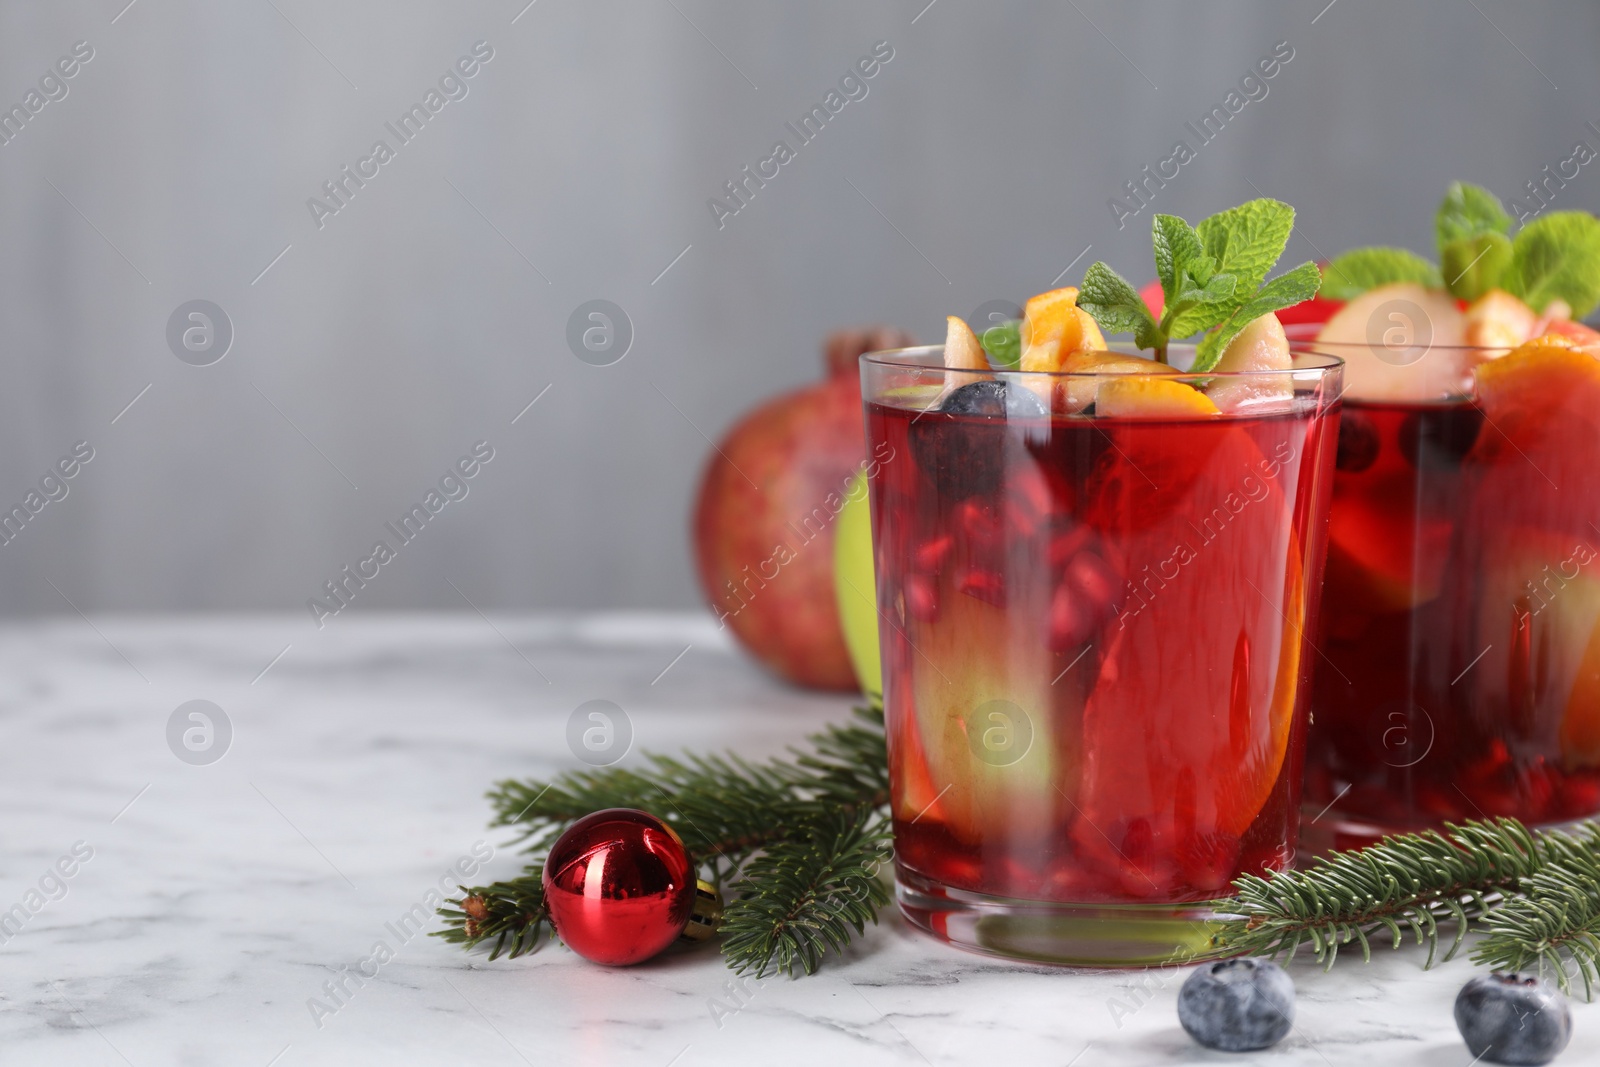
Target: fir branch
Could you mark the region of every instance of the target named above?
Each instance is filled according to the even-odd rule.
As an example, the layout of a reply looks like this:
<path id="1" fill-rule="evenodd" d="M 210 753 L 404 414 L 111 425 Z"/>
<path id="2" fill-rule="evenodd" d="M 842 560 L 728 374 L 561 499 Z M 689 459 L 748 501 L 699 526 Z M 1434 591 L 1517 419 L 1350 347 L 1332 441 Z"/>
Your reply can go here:
<path id="1" fill-rule="evenodd" d="M 1517 972 L 1536 965 L 1541 975 L 1551 970 L 1563 991 L 1570 991 L 1571 976 L 1567 962 L 1582 980 L 1585 1000 L 1592 1000 L 1595 984 L 1600 981 L 1600 826 L 1590 822 L 1574 835 L 1550 831 L 1543 835 L 1549 846 L 1550 861 L 1523 884 L 1524 895 L 1506 902 L 1483 921 L 1488 935 L 1472 954 L 1473 962 L 1499 970 Z"/>
<path id="2" fill-rule="evenodd" d="M 723 953 L 730 967 L 740 973 L 753 972 L 758 979 L 774 972 L 815 974 L 825 953 L 841 950 L 871 922 L 875 924 L 878 909 L 888 904 L 889 893 L 877 872 L 890 853 L 890 823 L 881 813 L 864 808 L 817 817 L 782 841 L 773 842 L 742 871 L 739 896 L 725 909 Z"/>
<path id="3" fill-rule="evenodd" d="M 1223 921 L 1211 940 L 1218 953 L 1275 956 L 1286 950 L 1291 960 L 1300 945 L 1310 941 L 1318 961 L 1331 968 L 1342 945 L 1359 940 L 1364 960 L 1370 960 L 1370 935 L 1386 931 L 1396 949 L 1409 929 L 1419 944 L 1428 944 L 1427 966 L 1434 964 L 1441 923 L 1454 924 L 1457 933 L 1444 959 L 1454 957 L 1473 921 L 1482 918 L 1508 894 L 1515 894 L 1553 857 L 1568 851 L 1545 835 L 1535 835 L 1515 819 L 1497 819 L 1447 826 L 1447 833 L 1429 832 L 1391 836 L 1367 848 L 1318 858 L 1309 869 L 1245 876 L 1235 881 L 1236 896 L 1213 904 L 1220 911 L 1236 917 Z"/>
<path id="4" fill-rule="evenodd" d="M 514 879 L 476 888 L 460 887 L 464 896 L 437 910 L 447 920 L 446 929 L 432 932 L 446 941 L 471 947 L 493 941 L 489 959 L 495 960 L 504 952 L 512 959 L 537 949 L 548 920 L 542 881 L 542 863 L 526 867 L 524 874 Z"/>
<path id="5" fill-rule="evenodd" d="M 881 702 L 855 710 L 853 721 L 812 736 L 810 750 L 791 749 L 791 757 L 753 763 L 734 754 L 673 757 L 648 754 L 644 770 L 617 768 L 568 772 L 551 781 L 502 781 L 488 794 L 496 813 L 492 825 L 516 827 L 529 852 L 546 849 L 569 824 L 596 810 L 625 806 L 649 811 L 673 825 L 706 877 L 738 894 L 727 908 L 730 916 L 765 914 L 781 920 L 760 951 L 747 942 L 740 966 L 764 968 L 771 958 L 790 973 L 797 964 L 811 974 L 827 947 L 841 947 L 888 899 L 880 884 L 865 885 L 860 873 L 882 849 L 889 830 L 881 812 L 888 800 L 888 774 Z M 463 889 L 464 897 L 438 909 L 447 926 L 435 934 L 469 949 L 493 941 L 491 960 L 509 948 L 511 958 L 536 949 L 546 920 L 538 864 L 511 881 Z M 812 893 L 796 892 L 797 880 L 807 872 L 813 876 Z"/>
<path id="6" fill-rule="evenodd" d="M 721 882 L 744 858 L 771 841 L 781 839 L 791 824 L 829 811 L 883 806 L 889 797 L 882 705 L 855 709 L 855 722 L 832 726 L 811 738 L 812 752 L 792 751 L 795 757 L 754 764 L 734 754 L 674 757 L 650 754 L 642 771 L 614 768 L 568 772 L 549 783 L 503 781 L 488 795 L 497 813 L 492 825 L 521 827 L 520 840 L 532 851 L 550 843 L 568 824 L 591 812 L 611 807 L 630 807 L 650 811 L 672 824 L 693 856 L 710 867 L 713 881 Z"/>

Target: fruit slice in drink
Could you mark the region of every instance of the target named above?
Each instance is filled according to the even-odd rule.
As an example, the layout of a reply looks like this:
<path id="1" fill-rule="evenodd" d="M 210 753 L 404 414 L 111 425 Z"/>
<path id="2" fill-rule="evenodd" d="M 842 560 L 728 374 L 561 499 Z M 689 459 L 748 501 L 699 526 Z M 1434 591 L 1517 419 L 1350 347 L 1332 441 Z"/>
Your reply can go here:
<path id="1" fill-rule="evenodd" d="M 1249 376 L 1251 372 L 1282 372 L 1293 366 L 1288 339 L 1278 316 L 1269 312 L 1250 322 L 1225 348 L 1214 369 L 1224 374 L 1240 376 L 1216 379 L 1207 390 L 1207 396 L 1222 412 L 1260 414 L 1286 411 L 1293 405 L 1293 381 L 1281 373 L 1265 373 Z"/>
<path id="2" fill-rule="evenodd" d="M 1328 582 L 1340 584 L 1340 601 L 1375 613 L 1408 610 L 1439 596 L 1454 525 L 1448 516 L 1431 514 L 1418 507 L 1415 472 L 1397 469 L 1373 472 L 1369 477 L 1341 488 L 1329 525 Z"/>
<path id="3" fill-rule="evenodd" d="M 1054 493 L 1025 451 L 1016 445 L 1016 427 L 989 417 L 1011 439 L 964 435 L 970 418 L 945 416 L 942 422 L 927 417 L 912 430 L 948 439 L 966 451 L 1005 448 L 1004 471 L 999 488 L 966 496 L 947 511 L 944 522 L 907 551 L 904 602 L 911 653 L 905 663 L 921 768 L 900 792 L 897 817 L 941 824 L 955 840 L 996 853 L 1038 849 L 1057 824 L 1067 796 L 1075 789 L 1078 763 L 1076 722 L 1084 696 L 1075 678 L 1057 684 L 1061 651 L 1051 646 L 1048 623 L 1054 591 L 1048 584 L 1023 579 L 1047 571 Z M 971 479 L 955 484 L 973 490 Z"/>
<path id="4" fill-rule="evenodd" d="M 1318 342 L 1342 347 L 1333 350 L 1345 358 L 1345 397 L 1370 401 L 1418 401 L 1460 396 L 1471 382 L 1471 367 L 1464 364 L 1464 317 L 1449 294 L 1410 283 L 1398 283 L 1373 289 L 1348 302 L 1320 330 Z"/>
<path id="5" fill-rule="evenodd" d="M 1135 590 L 1112 628 L 1096 687 L 1084 711 L 1084 770 L 1074 842 L 1085 851 L 1136 873 L 1120 880 L 1122 891 L 1160 897 L 1176 884 L 1219 889 L 1237 861 L 1242 836 L 1264 806 L 1284 764 L 1299 681 L 1299 653 L 1306 601 L 1298 541 L 1291 528 L 1285 496 L 1250 433 L 1229 419 L 1209 424 L 1183 423 L 1184 449 L 1206 457 L 1188 465 L 1170 462 L 1174 451 L 1134 431 L 1111 429 L 1118 451 L 1133 465 L 1166 457 L 1142 495 L 1169 500 L 1158 512 L 1128 499 L 1136 481 L 1125 476 L 1091 484 L 1089 513 L 1141 568 L 1132 577 Z"/>
<path id="6" fill-rule="evenodd" d="M 1487 734 L 1535 742 L 1545 751 L 1559 751 L 1568 767 L 1600 765 L 1600 656 L 1596 650 L 1600 616 L 1600 470 L 1592 461 L 1600 452 L 1600 361 L 1561 338 L 1544 338 L 1477 369 L 1477 381 L 1486 424 L 1471 455 L 1475 470 L 1461 536 L 1463 563 L 1481 578 L 1461 594 L 1471 605 L 1455 616 L 1472 619 L 1470 641 L 1457 643 L 1457 655 L 1487 650 L 1474 670 L 1470 713 Z"/>
<path id="7" fill-rule="evenodd" d="M 923 631 L 911 670 L 912 698 L 924 770 L 919 788 L 904 790 L 902 808 L 910 809 L 923 794 L 933 794 L 923 811 L 898 810 L 898 817 L 942 823 L 953 839 L 992 853 L 1031 852 L 1039 848 L 1059 822 L 1066 798 L 1077 788 L 1076 721 L 1082 696 L 1071 683 L 1053 690 L 1049 681 L 1060 669 L 1039 634 L 1017 634 L 1010 624 L 1012 614 L 1042 616 L 1046 604 L 997 606 L 964 592 L 951 580 L 938 591 L 946 599 L 938 625 Z M 1059 737 L 1074 739 L 1058 746 Z"/>

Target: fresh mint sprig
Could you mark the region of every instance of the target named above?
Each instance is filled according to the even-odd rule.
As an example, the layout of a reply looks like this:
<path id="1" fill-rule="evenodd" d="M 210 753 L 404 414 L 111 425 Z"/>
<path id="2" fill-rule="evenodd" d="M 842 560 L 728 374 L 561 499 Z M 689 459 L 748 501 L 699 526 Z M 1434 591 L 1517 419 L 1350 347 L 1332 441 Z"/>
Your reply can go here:
<path id="1" fill-rule="evenodd" d="M 1264 280 L 1282 254 L 1293 228 L 1294 209 L 1281 201 L 1256 199 L 1209 217 L 1194 227 L 1178 216 L 1158 214 L 1153 219 L 1152 237 L 1156 267 L 1164 298 L 1162 314 L 1157 320 L 1132 285 L 1103 262 L 1093 263 L 1084 276 L 1077 302 L 1108 333 L 1133 333 L 1136 346 L 1153 350 L 1158 361 L 1165 362 L 1170 341 L 1206 332 L 1199 345 L 1193 371 L 1212 370 L 1228 344 L 1250 321 L 1264 314 L 1314 297 L 1322 278 L 1315 265 L 1308 262 L 1269 282 Z"/>
<path id="2" fill-rule="evenodd" d="M 1407 250 L 1387 247 L 1358 248 L 1336 257 L 1325 267 L 1323 293 L 1332 299 L 1348 300 L 1378 286 L 1409 281 L 1431 289 L 1445 289 L 1458 298 L 1472 302 L 1494 288 L 1502 288 L 1540 313 L 1556 298 L 1568 303 L 1575 317 L 1582 318 L 1600 304 L 1600 220 L 1583 211 L 1555 212 L 1530 222 L 1511 237 L 1512 219 L 1493 192 L 1470 183 L 1452 182 L 1434 218 L 1439 266 Z"/>

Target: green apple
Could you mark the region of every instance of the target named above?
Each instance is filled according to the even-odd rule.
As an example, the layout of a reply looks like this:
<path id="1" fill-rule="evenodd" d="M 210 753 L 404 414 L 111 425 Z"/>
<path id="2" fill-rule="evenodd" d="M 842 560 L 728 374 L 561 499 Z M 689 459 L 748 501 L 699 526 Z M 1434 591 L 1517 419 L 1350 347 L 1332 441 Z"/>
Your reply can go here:
<path id="1" fill-rule="evenodd" d="M 834 554 L 836 595 L 843 632 L 850 659 L 864 692 L 882 694 L 882 680 L 869 502 L 865 472 L 858 472 L 845 494 L 845 503 L 836 520 Z"/>

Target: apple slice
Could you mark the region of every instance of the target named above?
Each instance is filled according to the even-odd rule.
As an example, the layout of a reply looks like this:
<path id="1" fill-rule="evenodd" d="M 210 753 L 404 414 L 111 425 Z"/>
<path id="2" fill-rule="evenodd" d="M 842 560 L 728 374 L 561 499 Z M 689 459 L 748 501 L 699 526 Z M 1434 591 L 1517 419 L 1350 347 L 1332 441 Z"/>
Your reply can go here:
<path id="1" fill-rule="evenodd" d="M 1202 418 L 1219 415 L 1219 408 L 1203 393 L 1186 383 L 1155 376 L 1130 376 L 1100 383 L 1096 400 L 1097 416 L 1131 418 Z"/>
<path id="2" fill-rule="evenodd" d="M 1070 374 L 1097 375 L 1169 375 L 1177 373 L 1172 367 L 1152 359 L 1108 351 L 1090 350 L 1071 354 L 1064 360 L 1060 369 Z M 1098 377 L 1073 377 L 1066 380 L 1064 396 L 1060 389 L 1057 393 L 1057 408 L 1071 415 L 1081 412 L 1096 400 L 1096 392 L 1103 383 Z"/>
<path id="3" fill-rule="evenodd" d="M 1465 312 L 1464 340 L 1467 345 L 1496 349 L 1493 355 L 1503 355 L 1533 337 L 1540 317 L 1520 299 L 1500 289 L 1491 289 L 1468 306 Z"/>
<path id="4" fill-rule="evenodd" d="M 947 334 L 944 349 L 944 366 L 948 369 L 957 370 L 988 371 L 990 367 L 980 341 L 964 320 L 955 316 L 947 316 Z"/>
<path id="5" fill-rule="evenodd" d="M 1286 371 L 1294 366 L 1288 340 L 1282 325 L 1275 314 L 1269 312 L 1249 322 L 1228 344 L 1214 369 L 1222 373 L 1243 375 L 1255 371 Z M 1215 379 L 1206 390 L 1207 397 L 1223 412 L 1242 414 L 1262 414 L 1289 410 L 1293 403 L 1293 384 L 1288 375 L 1277 373 Z"/>
<path id="6" fill-rule="evenodd" d="M 1327 321 L 1316 340 L 1329 345 L 1328 352 L 1345 358 L 1345 395 L 1353 399 L 1380 401 L 1410 401 L 1461 396 L 1470 385 L 1472 366 L 1479 361 L 1459 349 L 1465 342 L 1465 320 L 1449 293 L 1426 289 L 1414 283 L 1397 283 L 1372 289 L 1350 301 Z"/>
<path id="7" fill-rule="evenodd" d="M 1051 590 L 1043 585 L 1011 589 L 1012 599 L 1004 608 L 960 589 L 954 572 L 937 577 L 941 613 L 936 623 L 908 629 L 907 644 L 914 640 L 901 676 L 886 667 L 892 687 L 894 677 L 909 677 L 909 700 L 922 762 L 918 778 L 905 777 L 894 814 L 902 820 L 936 821 L 964 845 L 1009 841 L 1008 848 L 1049 849 L 1051 836 L 1070 816 L 1069 800 L 1075 792 L 1081 751 L 1078 724 L 1084 699 L 1086 671 L 1061 677 L 1070 660 L 1048 648 L 1047 634 L 1024 625 L 1024 620 L 1046 619 Z"/>
<path id="8" fill-rule="evenodd" d="M 947 370 L 962 371 L 990 371 L 990 366 L 980 341 L 964 320 L 955 316 L 947 316 L 947 333 L 943 354 L 944 365 Z M 932 405 L 938 408 L 951 393 L 964 386 L 991 376 L 986 374 L 981 377 L 968 373 L 948 374 Z"/>

